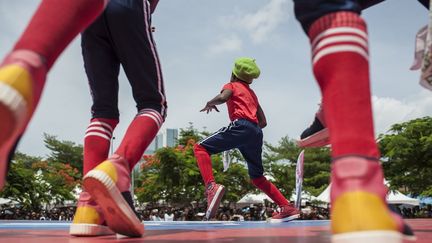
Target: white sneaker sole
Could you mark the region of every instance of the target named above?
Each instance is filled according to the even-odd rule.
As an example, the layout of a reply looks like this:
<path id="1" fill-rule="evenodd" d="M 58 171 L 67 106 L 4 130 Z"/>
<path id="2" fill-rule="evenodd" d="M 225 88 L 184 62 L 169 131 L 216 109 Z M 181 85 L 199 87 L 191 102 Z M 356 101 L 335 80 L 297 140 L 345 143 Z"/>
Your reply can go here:
<path id="1" fill-rule="evenodd" d="M 276 219 L 270 218 L 267 220 L 269 223 L 279 223 L 288 222 L 299 218 L 300 216 L 300 214 L 294 214 L 296 215 L 292 215 L 292 216 L 280 219 Z"/>
<path id="2" fill-rule="evenodd" d="M 334 234 L 332 237 L 332 243 L 403 243 L 403 237 L 401 233 L 393 231 L 362 231 L 360 232 L 347 233 L 339 234 Z"/>
<path id="3" fill-rule="evenodd" d="M 69 234 L 73 236 L 82 236 L 86 237 L 91 236 L 96 236 L 111 235 L 115 234 L 114 232 L 109 229 L 109 227 L 101 225 L 93 224 L 70 224 Z"/>
<path id="4" fill-rule="evenodd" d="M 115 184 L 107 174 L 99 170 L 90 170 L 84 178 L 83 183 L 85 190 L 90 193 L 97 203 L 102 209 L 107 223 L 110 229 L 119 234 L 131 237 L 141 237 L 144 233 L 144 226 L 136 216 L 134 212 L 125 200 Z"/>
<path id="5" fill-rule="evenodd" d="M 310 147 L 322 147 L 330 144 L 328 128 L 324 128 L 324 129 L 312 135 L 301 140 L 298 140 L 297 143 L 298 146 L 303 148 Z"/>

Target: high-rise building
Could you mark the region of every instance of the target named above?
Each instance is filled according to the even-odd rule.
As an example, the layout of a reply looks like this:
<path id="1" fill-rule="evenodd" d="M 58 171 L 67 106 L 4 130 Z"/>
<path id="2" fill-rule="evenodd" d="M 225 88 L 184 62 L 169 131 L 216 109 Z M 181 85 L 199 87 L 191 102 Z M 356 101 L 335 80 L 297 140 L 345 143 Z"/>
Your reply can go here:
<path id="1" fill-rule="evenodd" d="M 145 152 L 145 154 L 154 154 L 156 150 L 165 147 L 172 147 L 176 146 L 178 139 L 178 129 L 174 129 L 169 128 L 162 130 L 154 139 L 149 146 Z"/>

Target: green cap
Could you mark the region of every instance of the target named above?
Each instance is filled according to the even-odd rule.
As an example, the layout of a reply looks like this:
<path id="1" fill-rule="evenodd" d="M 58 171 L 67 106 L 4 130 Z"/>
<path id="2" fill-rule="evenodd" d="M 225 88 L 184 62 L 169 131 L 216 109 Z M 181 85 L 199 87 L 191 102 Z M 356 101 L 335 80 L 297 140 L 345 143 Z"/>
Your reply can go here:
<path id="1" fill-rule="evenodd" d="M 256 63 L 255 64 L 255 59 L 250 58 L 246 57 L 240 57 L 235 60 L 233 71 L 232 71 L 235 76 L 239 79 L 244 81 L 248 83 L 252 83 L 252 80 L 259 77 L 260 73 L 260 70 Z"/>

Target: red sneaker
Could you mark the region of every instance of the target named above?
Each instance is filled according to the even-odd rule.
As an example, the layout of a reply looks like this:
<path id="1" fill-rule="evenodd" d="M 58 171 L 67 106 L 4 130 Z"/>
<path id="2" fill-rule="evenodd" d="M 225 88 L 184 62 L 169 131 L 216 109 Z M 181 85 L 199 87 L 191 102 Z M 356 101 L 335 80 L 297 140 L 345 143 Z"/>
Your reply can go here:
<path id="1" fill-rule="evenodd" d="M 0 189 L 4 186 L 5 178 L 7 174 L 8 165 L 11 160 L 19 140 L 28 124 L 39 101 L 47 73 L 46 67 L 39 55 L 31 51 L 25 50 L 17 50 L 8 55 L 4 60 L 0 66 L 0 135 Z"/>
<path id="2" fill-rule="evenodd" d="M 83 191 L 80 195 L 77 206 L 73 221 L 70 227 L 69 234 L 75 236 L 96 236 L 109 235 L 114 234 L 105 223 L 104 215 L 101 209 L 91 197 L 89 193 Z"/>
<path id="3" fill-rule="evenodd" d="M 280 212 L 277 212 L 273 213 L 272 218 L 268 219 L 268 222 L 273 223 L 278 223 L 291 221 L 300 217 L 300 211 L 291 205 L 287 205 L 280 207 Z"/>
<path id="4" fill-rule="evenodd" d="M 111 230 L 119 234 L 134 237 L 141 237 L 144 233 L 144 226 L 138 218 L 134 209 L 131 195 L 129 191 L 130 183 L 130 172 L 128 163 L 123 157 L 114 154 L 85 175 L 83 181 L 83 185 L 85 189 L 93 198 L 103 211 L 106 222 Z"/>
<path id="5" fill-rule="evenodd" d="M 400 217 L 390 211 L 387 205 L 386 200 L 387 188 L 384 184 L 384 179 L 381 166 L 378 161 L 357 157 L 342 157 L 334 161 L 332 165 L 331 212 L 331 216 L 332 242 L 337 243 L 366 242 L 382 242 L 401 243 L 407 230 L 403 221 Z"/>
<path id="6" fill-rule="evenodd" d="M 222 198 L 225 192 L 225 190 L 224 186 L 219 184 L 214 183 L 210 183 L 212 184 L 209 184 L 206 190 L 207 201 L 207 205 L 208 205 L 205 217 L 208 220 L 215 217 L 215 215 L 220 204 Z"/>

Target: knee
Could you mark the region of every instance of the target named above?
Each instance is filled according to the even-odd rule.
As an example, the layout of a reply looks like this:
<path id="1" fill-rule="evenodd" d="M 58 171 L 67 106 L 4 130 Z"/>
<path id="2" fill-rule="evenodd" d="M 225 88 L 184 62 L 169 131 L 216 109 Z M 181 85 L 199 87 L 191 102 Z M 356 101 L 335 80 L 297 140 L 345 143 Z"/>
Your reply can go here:
<path id="1" fill-rule="evenodd" d="M 204 147 L 199 144 L 195 144 L 193 148 L 195 156 L 200 153 L 204 153 L 208 154 L 208 152 Z"/>
<path id="2" fill-rule="evenodd" d="M 259 176 L 261 177 L 251 178 L 251 183 L 255 186 L 259 188 L 260 188 L 260 184 L 261 185 L 267 181 L 267 179 L 263 176 Z"/>

